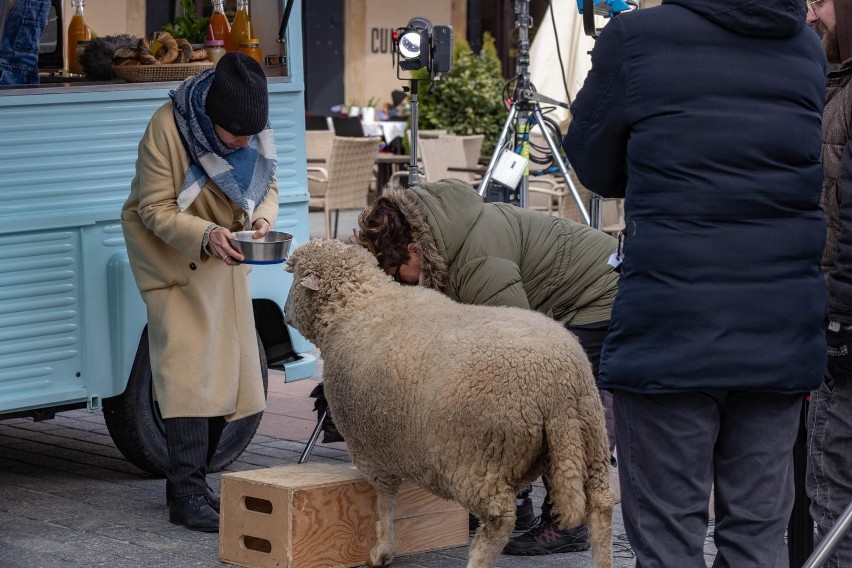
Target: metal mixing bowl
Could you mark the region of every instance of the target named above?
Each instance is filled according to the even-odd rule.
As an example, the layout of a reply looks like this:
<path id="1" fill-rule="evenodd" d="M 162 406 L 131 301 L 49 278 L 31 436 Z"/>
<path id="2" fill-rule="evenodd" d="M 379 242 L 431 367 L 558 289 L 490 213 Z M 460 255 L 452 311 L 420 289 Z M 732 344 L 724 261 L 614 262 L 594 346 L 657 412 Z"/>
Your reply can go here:
<path id="1" fill-rule="evenodd" d="M 236 238 L 230 240 L 232 247 L 245 255 L 244 263 L 251 264 L 273 264 L 283 262 L 286 258 L 293 238 L 291 234 L 283 232 L 271 231 L 259 239 L 252 239 L 253 231 L 241 231 L 233 233 Z"/>

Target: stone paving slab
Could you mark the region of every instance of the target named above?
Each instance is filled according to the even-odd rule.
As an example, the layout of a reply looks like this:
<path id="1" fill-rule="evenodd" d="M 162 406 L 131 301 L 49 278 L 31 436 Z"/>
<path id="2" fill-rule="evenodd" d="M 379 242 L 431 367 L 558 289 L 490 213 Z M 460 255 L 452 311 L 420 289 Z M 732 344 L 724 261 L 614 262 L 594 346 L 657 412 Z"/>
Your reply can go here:
<path id="1" fill-rule="evenodd" d="M 164 481 L 143 472 L 125 460 L 109 437 L 101 414 L 79 410 L 58 414 L 54 420 L 36 423 L 28 419 L 0 420 L 0 568 L 197 568 L 231 566 L 218 561 L 218 535 L 190 531 L 169 523 L 164 494 Z M 286 387 L 279 385 L 271 389 L 267 413 L 259 431 L 243 455 L 224 471 L 233 472 L 297 463 L 306 445 L 298 438 L 286 439 L 302 429 L 305 405 L 313 406 L 310 399 L 296 405 L 285 390 L 304 398 L 311 387 L 302 381 Z M 585 568 L 591 566 L 590 552 L 531 557 L 500 556 L 495 568 Z M 467 561 L 468 547 L 398 557 L 392 565 L 399 568 L 465 568 Z M 635 562 L 622 525 L 620 508 L 617 504 L 613 517 L 614 568 L 633 567 Z M 312 462 L 350 463 L 345 443 L 326 444 L 317 444 L 310 458 Z M 532 496 L 538 510 L 544 494 L 541 482 L 534 484 Z M 711 565 L 715 553 L 710 536 L 705 549 L 707 564 Z M 210 474 L 209 483 L 218 493 L 221 474 Z M 317 377 L 322 372 L 321 358 L 317 365 Z M 281 426 L 289 426 L 289 431 L 282 433 Z"/>
<path id="2" fill-rule="evenodd" d="M 137 469 L 122 458 L 108 437 L 90 436 L 91 432 L 102 427 L 102 416 L 81 411 L 64 412 L 49 428 L 22 419 L 0 422 L 0 568 L 107 568 L 137 567 L 166 568 L 223 567 L 228 565 L 218 561 L 218 535 L 193 532 L 169 523 L 164 500 L 164 482 Z M 258 435 L 245 452 L 227 471 L 239 471 L 296 463 L 304 448 L 304 443 Z M 399 557 L 392 565 L 402 568 L 451 568 L 467 566 L 467 546 L 449 550 Z M 538 557 L 499 557 L 497 568 L 590 567 L 590 558 L 587 552 Z M 344 444 L 317 444 L 310 461 L 330 463 L 350 462 Z M 632 555 L 627 547 L 616 548 L 615 567 L 633 566 Z M 533 492 L 534 501 L 539 505 L 544 489 L 537 483 Z M 212 474 L 210 484 L 218 491 L 220 474 Z M 623 530 L 617 513 L 615 527 L 616 537 Z"/>

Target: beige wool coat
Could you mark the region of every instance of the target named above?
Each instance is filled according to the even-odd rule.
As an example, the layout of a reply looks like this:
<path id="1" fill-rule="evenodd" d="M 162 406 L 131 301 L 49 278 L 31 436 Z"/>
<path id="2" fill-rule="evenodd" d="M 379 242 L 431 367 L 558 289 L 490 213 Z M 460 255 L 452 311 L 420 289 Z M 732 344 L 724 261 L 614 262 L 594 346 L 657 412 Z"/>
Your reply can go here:
<path id="1" fill-rule="evenodd" d="M 277 182 L 273 179 L 269 192 L 249 220 L 246 213 L 232 202 L 210 181 L 186 211 L 180 213 L 176 201 L 190 162 L 173 117 L 173 107 L 170 101 L 155 112 L 139 145 L 138 158 L 130 194 L 122 209 L 122 226 L 133 274 L 148 311 L 149 345 L 155 394 L 164 418 L 222 416 L 231 421 L 263 411 L 265 403 L 250 293 L 247 264 L 232 267 L 202 252 L 202 240 L 208 225 L 214 223 L 233 231 L 242 230 L 259 218 L 266 219 L 274 227 L 278 212 Z"/>

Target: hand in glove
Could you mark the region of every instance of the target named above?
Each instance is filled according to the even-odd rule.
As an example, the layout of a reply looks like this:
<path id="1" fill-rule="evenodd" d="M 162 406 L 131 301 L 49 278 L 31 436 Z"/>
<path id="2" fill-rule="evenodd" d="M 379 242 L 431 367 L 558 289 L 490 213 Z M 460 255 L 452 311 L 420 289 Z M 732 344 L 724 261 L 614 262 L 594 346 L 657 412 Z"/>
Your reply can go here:
<path id="1" fill-rule="evenodd" d="M 827 366 L 827 374 L 836 382 L 842 380 L 852 375 L 852 326 L 845 326 L 832 322 L 829 326 L 826 333 L 828 361 Z"/>

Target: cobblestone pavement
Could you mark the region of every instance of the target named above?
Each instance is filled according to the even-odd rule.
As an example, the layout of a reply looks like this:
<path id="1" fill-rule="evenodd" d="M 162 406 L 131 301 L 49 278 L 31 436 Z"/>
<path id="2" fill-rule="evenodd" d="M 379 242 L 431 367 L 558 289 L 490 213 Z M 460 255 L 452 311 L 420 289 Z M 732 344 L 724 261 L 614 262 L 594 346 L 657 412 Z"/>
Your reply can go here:
<path id="1" fill-rule="evenodd" d="M 0 421 L 0 568 L 176 568 L 228 566 L 218 561 L 218 535 L 190 531 L 169 523 L 164 500 L 164 481 L 144 473 L 125 460 L 113 444 L 101 415 L 80 410 L 59 414 L 55 419 L 37 423 L 25 418 Z M 225 471 L 240 471 L 296 463 L 305 443 L 260 433 L 237 461 Z M 591 567 L 589 552 L 533 557 L 500 556 L 496 566 L 501 568 Z M 392 565 L 401 568 L 446 568 L 466 566 L 467 547 L 400 557 Z M 616 506 L 613 525 L 614 567 L 634 566 L 634 560 L 622 528 L 620 508 Z M 310 461 L 348 464 L 349 457 L 344 444 L 317 445 Z M 269 408 L 259 431 L 280 430 L 281 402 L 272 388 Z M 300 411 L 308 430 L 313 423 L 308 398 Z M 537 483 L 532 494 L 538 508 L 544 488 Z M 211 484 L 218 493 L 220 474 L 209 475 Z M 706 559 L 712 564 L 713 548 L 708 544 Z"/>

